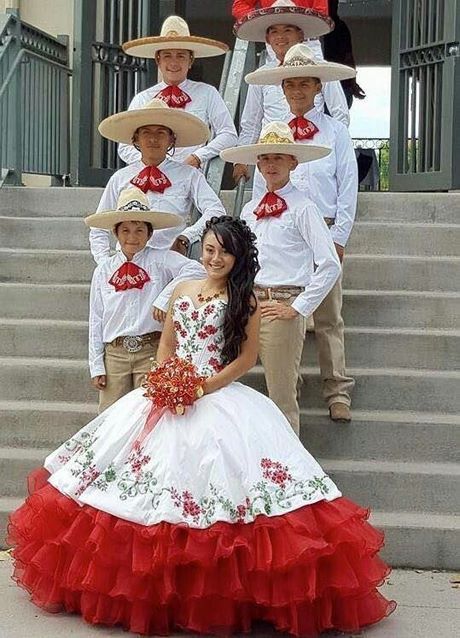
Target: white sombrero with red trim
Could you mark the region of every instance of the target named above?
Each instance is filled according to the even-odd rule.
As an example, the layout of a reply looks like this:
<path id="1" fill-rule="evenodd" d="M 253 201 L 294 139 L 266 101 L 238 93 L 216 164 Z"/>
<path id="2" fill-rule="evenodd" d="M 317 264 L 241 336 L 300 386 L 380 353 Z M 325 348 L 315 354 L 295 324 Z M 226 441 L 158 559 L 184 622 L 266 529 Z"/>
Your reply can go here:
<path id="1" fill-rule="evenodd" d="M 315 10 L 298 7 L 290 0 L 276 0 L 271 7 L 253 11 L 236 22 L 233 29 L 236 36 L 240 39 L 257 42 L 265 42 L 267 29 L 278 24 L 291 25 L 298 27 L 303 33 L 304 39 L 318 37 L 326 34 L 333 30 L 334 26 L 333 20 L 327 16 Z"/>

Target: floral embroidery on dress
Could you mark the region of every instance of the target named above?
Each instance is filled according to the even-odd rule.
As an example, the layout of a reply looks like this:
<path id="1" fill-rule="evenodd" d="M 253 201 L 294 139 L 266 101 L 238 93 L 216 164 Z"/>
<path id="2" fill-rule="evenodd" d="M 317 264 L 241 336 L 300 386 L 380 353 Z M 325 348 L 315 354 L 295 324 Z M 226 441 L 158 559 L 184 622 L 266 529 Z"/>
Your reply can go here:
<path id="1" fill-rule="evenodd" d="M 123 467 L 129 468 L 125 470 L 118 476 L 113 464 L 110 464 L 106 470 L 94 484 L 95 487 L 103 491 L 107 491 L 110 483 L 117 482 L 117 487 L 120 492 L 119 496 L 120 500 L 126 500 L 141 494 L 145 494 L 152 491 L 157 485 L 157 480 L 154 476 L 152 471 L 145 470 L 145 466 L 151 461 L 151 457 L 143 453 L 143 448 L 139 442 L 135 442 L 132 450 L 127 458 L 123 463 Z"/>
<path id="2" fill-rule="evenodd" d="M 288 467 L 283 465 L 277 461 L 273 461 L 267 458 L 261 459 L 261 466 L 263 470 L 263 476 L 273 482 L 277 484 L 282 488 L 284 488 L 287 481 L 292 481 L 292 478 L 288 471 Z"/>
<path id="3" fill-rule="evenodd" d="M 224 342 L 222 327 L 223 318 L 222 305 L 225 301 L 207 303 L 195 309 L 193 304 L 179 296 L 173 309 L 173 324 L 178 344 L 176 353 L 183 358 L 188 358 L 198 365 L 200 372 L 204 376 L 211 376 L 223 368 L 219 355 L 220 355 Z M 207 360 L 195 361 L 193 359 L 208 352 L 214 355 Z"/>
<path id="4" fill-rule="evenodd" d="M 279 461 L 263 458 L 260 462 L 260 466 L 264 480 L 259 481 L 248 491 L 252 494 L 246 497 L 243 503 L 235 503 L 225 496 L 222 490 L 212 484 L 209 485 L 210 496 L 205 496 L 197 500 L 189 491 L 184 491 L 181 496 L 175 488 L 164 488 L 159 492 L 155 494 L 152 503 L 155 510 L 159 506 L 161 495 L 169 492 L 174 506 L 182 508 L 182 513 L 185 518 L 191 518 L 195 524 L 202 523 L 211 524 L 217 507 L 220 506 L 229 516 L 232 522 L 245 522 L 253 519 L 260 514 L 270 515 L 275 505 L 284 509 L 292 508 L 292 498 L 299 497 L 305 502 L 312 500 L 319 492 L 322 496 L 327 494 L 333 484 L 330 478 L 326 475 L 306 480 L 294 480 L 287 466 L 283 466 Z"/>

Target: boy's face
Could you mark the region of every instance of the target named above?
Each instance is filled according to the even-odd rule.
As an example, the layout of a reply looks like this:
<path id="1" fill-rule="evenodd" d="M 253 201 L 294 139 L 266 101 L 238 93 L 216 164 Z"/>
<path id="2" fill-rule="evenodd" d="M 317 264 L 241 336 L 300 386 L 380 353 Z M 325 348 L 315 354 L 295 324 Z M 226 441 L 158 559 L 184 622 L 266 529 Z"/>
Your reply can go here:
<path id="1" fill-rule="evenodd" d="M 294 45 L 303 42 L 303 32 L 298 27 L 291 25 L 275 25 L 267 28 L 266 41 L 272 48 L 278 60 L 282 61 L 288 50 Z"/>
<path id="2" fill-rule="evenodd" d="M 151 235 L 145 222 L 133 221 L 124 221 L 117 227 L 116 235 L 121 247 L 122 251 L 129 260 L 138 252 L 144 248 Z"/>

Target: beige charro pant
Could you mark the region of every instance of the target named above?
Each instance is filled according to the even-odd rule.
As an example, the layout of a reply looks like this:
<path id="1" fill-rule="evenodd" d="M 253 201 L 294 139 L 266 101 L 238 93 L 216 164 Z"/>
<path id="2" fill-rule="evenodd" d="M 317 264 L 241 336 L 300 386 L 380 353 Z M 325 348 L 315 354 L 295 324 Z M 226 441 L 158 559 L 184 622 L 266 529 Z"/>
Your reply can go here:
<path id="1" fill-rule="evenodd" d="M 297 386 L 299 378 L 300 365 L 306 329 L 306 319 L 301 315 L 291 320 L 276 320 L 272 321 L 262 318 L 260 330 L 259 356 L 264 370 L 267 387 L 270 397 L 277 405 L 287 418 L 295 432 L 299 435 L 300 425 L 300 413 L 297 392 Z M 285 302 L 290 304 L 292 300 Z"/>
<path id="2" fill-rule="evenodd" d="M 132 353 L 128 352 L 122 345 L 115 346 L 111 344 L 106 344 L 105 349 L 104 361 L 106 370 L 106 385 L 105 389 L 99 392 L 99 405 L 98 409 L 100 413 L 114 403 L 123 396 L 134 389 L 140 387 L 146 373 L 150 370 L 151 364 L 151 359 L 156 357 L 159 342 L 159 338 L 147 343 L 138 352 Z"/>
<path id="3" fill-rule="evenodd" d="M 340 276 L 333 288 L 313 314 L 317 351 L 323 387 L 323 396 L 329 407 L 336 402 L 350 406 L 351 402 L 350 394 L 355 384 L 354 379 L 346 375 L 345 362 L 344 333 L 344 324 L 341 312 L 342 308 L 342 276 Z"/>

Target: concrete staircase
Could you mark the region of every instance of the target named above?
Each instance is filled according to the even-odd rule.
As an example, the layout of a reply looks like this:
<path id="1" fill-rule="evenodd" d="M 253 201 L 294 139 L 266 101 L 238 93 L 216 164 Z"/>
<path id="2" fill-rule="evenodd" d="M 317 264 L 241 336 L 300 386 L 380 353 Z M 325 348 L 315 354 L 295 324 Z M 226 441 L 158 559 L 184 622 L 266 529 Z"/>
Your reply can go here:
<path id="1" fill-rule="evenodd" d="M 354 420 L 349 426 L 330 423 L 321 400 L 313 334 L 308 336 L 303 356 L 302 441 L 338 482 L 344 494 L 373 510 L 373 521 L 387 532 L 386 557 L 393 565 L 458 569 L 460 469 L 459 457 L 460 407 L 460 194 L 360 194 L 358 220 L 346 254 L 344 308 L 348 367 L 357 382 L 354 398 Z M 88 284 L 94 266 L 88 252 L 87 231 L 80 218 L 96 207 L 101 191 L 97 189 L 3 189 L 0 194 L 0 540 L 4 535 L 7 513 L 18 505 L 25 492 L 25 474 L 40 464 L 47 451 L 75 432 L 95 414 L 96 393 L 90 388 L 86 360 Z M 261 368 L 254 369 L 246 380 L 263 391 Z M 233 193 L 224 193 L 224 202 L 231 207 Z"/>

